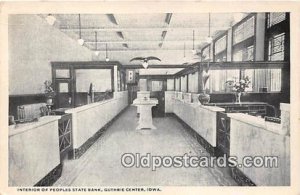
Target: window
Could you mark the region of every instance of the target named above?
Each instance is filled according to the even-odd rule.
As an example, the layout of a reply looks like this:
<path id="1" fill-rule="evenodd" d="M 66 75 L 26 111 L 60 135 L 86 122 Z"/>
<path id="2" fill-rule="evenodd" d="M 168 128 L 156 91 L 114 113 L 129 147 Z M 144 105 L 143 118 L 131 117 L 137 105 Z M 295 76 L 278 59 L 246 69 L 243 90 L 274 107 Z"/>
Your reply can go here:
<path id="1" fill-rule="evenodd" d="M 254 59 L 254 46 L 252 45 L 248 47 L 237 51 L 235 53 L 234 51 L 233 57 L 233 61 L 253 61 Z"/>
<path id="2" fill-rule="evenodd" d="M 186 76 L 182 76 L 181 79 L 181 92 L 187 92 L 187 76 L 185 75 Z"/>
<path id="3" fill-rule="evenodd" d="M 189 74 L 188 81 L 188 88 L 189 92 L 196 93 L 198 92 L 198 72 L 194 72 L 196 73 Z"/>
<path id="4" fill-rule="evenodd" d="M 210 70 L 210 77 L 207 83 L 206 89 L 208 89 L 210 93 L 219 92 L 232 92 L 232 90 L 231 88 L 227 86 L 226 81 L 231 80 L 238 80 L 239 78 L 240 70 L 236 69 L 234 70 Z"/>
<path id="5" fill-rule="evenodd" d="M 56 69 L 56 78 L 70 78 L 70 70 L 68 69 Z"/>
<path id="6" fill-rule="evenodd" d="M 285 37 L 285 33 L 281 33 L 281 34 L 276 35 L 270 38 L 268 44 L 268 60 L 271 61 L 275 61 L 284 60 L 284 52 L 285 48 L 284 47 Z"/>
<path id="7" fill-rule="evenodd" d="M 247 92 L 262 92 L 264 89 L 267 92 L 281 92 L 281 69 L 246 69 L 244 70 L 234 69 L 232 70 L 210 70 L 210 77 L 208 81 L 208 88 L 210 93 L 229 93 L 233 92 L 233 87 L 225 83 L 229 80 L 237 81 L 244 77 L 248 76 L 250 80 L 249 88 L 246 89 Z"/>
<path id="8" fill-rule="evenodd" d="M 227 39 L 227 35 L 224 36 L 216 41 L 215 44 L 215 54 L 217 54 L 225 50 L 226 49 Z"/>
<path id="9" fill-rule="evenodd" d="M 276 13 L 269 13 L 267 16 L 267 27 L 270 28 L 270 27 L 275 25 L 285 20 L 286 18 L 286 13 L 278 12 L 274 12 Z"/>
<path id="10" fill-rule="evenodd" d="M 180 87 L 180 78 L 176 78 L 175 81 L 175 90 L 178 91 L 179 91 Z"/>
<path id="11" fill-rule="evenodd" d="M 163 89 L 163 81 L 152 81 L 151 84 L 151 91 L 162 91 Z"/>
<path id="12" fill-rule="evenodd" d="M 206 61 L 210 59 L 210 46 L 208 46 L 204 48 L 202 52 L 202 57 L 203 55 L 202 61 Z"/>
<path id="13" fill-rule="evenodd" d="M 253 15 L 252 17 L 251 17 L 242 23 L 237 26 L 233 31 L 233 43 L 236 44 L 245 40 L 250 37 L 254 36 L 254 27 L 255 19 Z"/>

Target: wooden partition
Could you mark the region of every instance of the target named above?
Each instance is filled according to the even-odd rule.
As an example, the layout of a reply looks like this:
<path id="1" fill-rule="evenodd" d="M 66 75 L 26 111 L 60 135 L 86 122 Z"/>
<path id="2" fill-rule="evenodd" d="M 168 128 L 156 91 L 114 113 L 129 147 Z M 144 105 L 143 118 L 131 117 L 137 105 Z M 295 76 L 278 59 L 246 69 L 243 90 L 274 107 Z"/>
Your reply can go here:
<path id="1" fill-rule="evenodd" d="M 52 62 L 52 78 L 54 89 L 57 95 L 56 97 L 55 106 L 56 108 L 65 107 L 75 107 L 87 104 L 88 103 L 89 87 L 90 82 L 99 89 L 95 93 L 95 101 L 100 101 L 112 98 L 113 92 L 125 90 L 125 71 L 120 63 L 116 61 L 107 62 L 101 61 L 88 61 L 86 62 Z"/>

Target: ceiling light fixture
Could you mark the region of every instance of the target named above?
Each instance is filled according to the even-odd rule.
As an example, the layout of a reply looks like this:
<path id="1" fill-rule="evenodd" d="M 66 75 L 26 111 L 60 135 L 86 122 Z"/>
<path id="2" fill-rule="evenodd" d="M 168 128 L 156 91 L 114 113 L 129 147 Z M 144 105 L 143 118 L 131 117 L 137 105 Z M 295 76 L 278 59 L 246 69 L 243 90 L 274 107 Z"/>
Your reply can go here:
<path id="1" fill-rule="evenodd" d="M 48 14 L 46 18 L 45 19 L 49 25 L 52 25 L 50 26 L 54 25 L 54 24 L 56 20 L 56 19 L 52 14 Z"/>
<path id="2" fill-rule="evenodd" d="M 194 56 L 196 53 L 197 53 L 195 49 L 195 42 L 194 44 L 195 40 L 195 33 L 193 29 L 193 45 L 192 52 Z"/>
<path id="3" fill-rule="evenodd" d="M 186 53 L 185 52 L 186 46 L 184 41 L 184 56 L 183 57 L 185 62 L 186 58 Z"/>
<path id="4" fill-rule="evenodd" d="M 211 42 L 212 44 L 213 38 L 209 35 L 211 34 L 210 30 L 211 31 L 210 27 L 211 29 L 211 21 L 210 12 L 209 14 L 208 29 L 208 37 L 206 37 L 206 42 L 210 44 Z"/>
<path id="5" fill-rule="evenodd" d="M 110 59 L 109 60 L 108 56 L 107 43 L 106 44 L 106 56 L 105 60 L 107 63 Z"/>
<path id="6" fill-rule="evenodd" d="M 97 50 L 97 43 L 98 45 L 97 38 L 97 31 L 95 31 L 95 55 L 98 56 L 100 52 Z"/>
<path id="7" fill-rule="evenodd" d="M 84 41 L 81 37 L 81 20 L 80 13 L 78 18 L 79 20 L 79 35 L 78 44 L 82 46 L 84 43 Z"/>
<path id="8" fill-rule="evenodd" d="M 149 64 L 148 63 L 149 60 L 155 60 L 162 61 L 158 58 L 153 56 L 148 56 L 150 57 L 136 57 L 131 59 L 130 62 L 135 61 L 142 61 L 142 66 L 146 69 L 147 69 Z"/>
<path id="9" fill-rule="evenodd" d="M 145 61 L 142 63 L 142 66 L 146 69 L 147 69 L 149 64 L 147 63 L 149 62 Z"/>

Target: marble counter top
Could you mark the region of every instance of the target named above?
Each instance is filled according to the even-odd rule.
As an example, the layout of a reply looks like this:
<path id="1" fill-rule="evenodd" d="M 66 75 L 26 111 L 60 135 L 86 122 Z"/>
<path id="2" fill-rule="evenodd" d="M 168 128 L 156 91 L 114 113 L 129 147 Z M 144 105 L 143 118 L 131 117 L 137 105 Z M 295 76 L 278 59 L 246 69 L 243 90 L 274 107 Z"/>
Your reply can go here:
<path id="1" fill-rule="evenodd" d="M 100 105 L 105 104 L 109 102 L 114 100 L 116 98 L 113 98 L 105 100 L 98 102 L 96 102 L 88 104 L 74 108 L 71 108 L 65 111 L 67 113 L 74 113 L 83 111 L 91 108 L 96 107 Z"/>
<path id="2" fill-rule="evenodd" d="M 158 100 L 155 98 L 151 98 L 146 100 L 142 99 L 136 99 L 133 101 L 133 105 L 143 105 L 154 104 L 158 104 Z"/>
<path id="3" fill-rule="evenodd" d="M 60 116 L 45 116 L 38 118 L 38 121 L 27 123 L 12 125 L 9 126 L 9 136 L 14 136 L 14 135 L 22 133 L 31 129 L 38 128 L 36 127 L 42 126 L 48 123 L 59 120 L 62 117 Z"/>
<path id="4" fill-rule="evenodd" d="M 228 113 L 227 115 L 231 118 L 241 122 L 246 123 L 252 126 L 258 127 L 272 132 L 278 134 L 284 135 L 287 132 L 282 131 L 282 125 L 280 124 L 275 123 L 266 121 L 262 118 L 254 116 L 241 113 Z"/>

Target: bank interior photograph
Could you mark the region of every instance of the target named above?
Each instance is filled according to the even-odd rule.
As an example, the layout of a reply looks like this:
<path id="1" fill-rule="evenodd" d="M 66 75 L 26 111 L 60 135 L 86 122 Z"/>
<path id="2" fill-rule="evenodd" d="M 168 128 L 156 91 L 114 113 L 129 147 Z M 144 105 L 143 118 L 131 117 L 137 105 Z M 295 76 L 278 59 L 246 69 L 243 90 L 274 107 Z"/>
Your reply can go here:
<path id="1" fill-rule="evenodd" d="M 286 12 L 217 13 L 213 12 L 189 13 L 115 13 L 93 14 L 80 13 L 42 14 L 8 14 L 9 123 L 8 148 L 9 179 L 8 183 L 10 187 L 31 186 L 78 187 L 85 186 L 290 186 L 290 14 Z"/>

